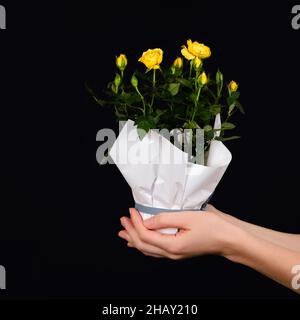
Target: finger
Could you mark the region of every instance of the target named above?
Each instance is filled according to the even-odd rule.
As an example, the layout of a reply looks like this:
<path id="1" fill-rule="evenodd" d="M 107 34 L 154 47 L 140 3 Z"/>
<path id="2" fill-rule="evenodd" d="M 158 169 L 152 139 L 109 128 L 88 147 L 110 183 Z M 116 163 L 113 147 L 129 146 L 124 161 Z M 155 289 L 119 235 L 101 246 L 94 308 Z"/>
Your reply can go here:
<path id="1" fill-rule="evenodd" d="M 190 212 L 182 212 L 178 213 L 174 212 L 164 212 L 166 213 L 162 213 L 152 216 L 152 217 L 145 220 L 144 221 L 144 225 L 147 229 L 151 229 L 172 228 L 179 228 L 188 229 L 189 227 L 189 221 L 188 216 L 190 216 Z"/>
<path id="2" fill-rule="evenodd" d="M 135 246 L 131 243 L 131 239 L 127 231 L 126 230 L 122 230 L 118 233 L 119 237 L 123 238 L 123 239 L 128 241 L 127 246 L 131 248 L 135 248 Z M 150 256 L 158 258 L 163 258 L 163 256 L 161 255 L 155 254 L 151 252 L 143 251 L 141 251 L 144 255 L 149 256 Z"/>
<path id="3" fill-rule="evenodd" d="M 119 237 L 129 242 L 130 242 L 132 241 L 129 234 L 126 230 L 121 230 L 118 234 Z"/>
<path id="4" fill-rule="evenodd" d="M 141 251 L 144 255 L 158 258 L 167 258 L 164 256 L 160 255 L 145 251 Z M 138 250 L 132 243 L 128 242 L 127 245 L 128 247 L 137 249 Z"/>
<path id="5" fill-rule="evenodd" d="M 163 256 L 150 253 L 149 252 L 141 251 L 144 255 L 157 258 L 167 258 Z"/>
<path id="6" fill-rule="evenodd" d="M 168 256 L 168 253 L 161 248 L 157 247 L 154 246 L 141 240 L 132 222 L 127 217 L 123 217 L 122 220 L 122 224 L 123 226 L 126 230 L 131 240 L 132 241 L 129 241 L 134 247 L 141 251 L 144 251 L 152 254 L 164 256 Z"/>
<path id="7" fill-rule="evenodd" d="M 178 236 L 176 239 L 176 235 L 162 234 L 156 231 L 153 231 L 149 230 L 144 226 L 143 221 L 141 216 L 137 210 L 132 208 L 131 210 L 130 208 L 130 213 L 133 226 L 137 233 L 139 238 L 144 242 L 152 245 L 156 247 L 160 248 L 165 251 L 170 252 L 174 251 L 173 248 L 176 244 L 178 241 Z"/>
<path id="8" fill-rule="evenodd" d="M 165 258 L 164 256 L 152 253 L 151 252 L 141 251 L 144 255 L 149 256 L 155 257 L 158 258 Z M 128 247 L 138 249 L 130 242 L 128 242 L 127 245 Z M 119 236 L 126 240 L 124 236 L 124 238 L 121 236 Z"/>

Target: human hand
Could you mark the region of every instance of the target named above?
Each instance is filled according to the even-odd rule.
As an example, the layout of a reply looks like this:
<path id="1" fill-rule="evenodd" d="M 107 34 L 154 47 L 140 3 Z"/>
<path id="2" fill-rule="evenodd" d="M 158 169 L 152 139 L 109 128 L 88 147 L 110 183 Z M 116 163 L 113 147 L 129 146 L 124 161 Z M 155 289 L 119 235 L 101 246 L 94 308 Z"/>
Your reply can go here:
<path id="1" fill-rule="evenodd" d="M 177 213 L 162 213 L 144 221 L 137 210 L 130 208 L 130 218 L 122 217 L 121 222 L 125 230 L 119 231 L 119 236 L 127 241 L 129 246 L 137 249 L 146 255 L 161 258 L 165 257 L 176 260 L 204 254 L 219 254 L 234 262 L 243 264 L 265 275 L 299 293 L 298 289 L 291 285 L 295 277 L 291 271 L 294 266 L 298 265 L 300 260 L 299 247 L 299 235 L 283 233 L 253 225 L 235 218 L 208 205 L 208 211 L 201 212 L 189 211 Z M 175 234 L 163 234 L 155 230 L 168 227 L 178 228 L 179 232 Z"/>
<path id="2" fill-rule="evenodd" d="M 137 210 L 133 208 L 130 209 L 130 218 L 124 217 L 121 218 L 121 224 L 126 229 L 119 232 L 119 236 L 128 242 L 128 246 L 135 248 L 142 252 L 146 255 L 156 257 L 165 257 L 176 260 L 204 254 L 214 254 L 225 255 L 229 249 L 234 227 L 232 224 L 223 219 L 221 213 L 213 207 L 209 206 L 209 211 L 198 212 L 192 211 L 188 211 L 177 213 L 162 213 L 154 216 L 144 221 Z M 155 230 L 163 228 L 171 228 L 179 228 L 179 230 L 175 235 L 162 234 Z"/>

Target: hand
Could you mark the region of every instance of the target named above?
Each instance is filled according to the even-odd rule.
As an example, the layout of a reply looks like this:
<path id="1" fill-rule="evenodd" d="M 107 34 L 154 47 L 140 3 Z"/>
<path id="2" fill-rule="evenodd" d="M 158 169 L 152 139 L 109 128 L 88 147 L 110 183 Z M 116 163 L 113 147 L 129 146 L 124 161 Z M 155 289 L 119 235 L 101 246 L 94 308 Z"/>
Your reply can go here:
<path id="1" fill-rule="evenodd" d="M 220 211 L 209 205 L 208 211 L 198 212 L 189 211 L 177 213 L 162 213 L 144 221 L 136 209 L 130 209 L 130 218 L 122 217 L 121 222 L 125 230 L 119 231 L 119 236 L 127 241 L 129 247 L 137 248 L 146 255 L 160 258 L 165 257 L 176 260 L 204 254 L 219 254 L 234 262 L 240 263 L 258 271 L 300 294 L 300 290 L 293 284 L 297 276 L 292 271 L 294 267 L 299 265 L 300 257 L 300 235 L 288 234 L 256 226 L 233 217 Z M 163 234 L 154 230 L 168 227 L 180 229 L 175 235 Z"/>
<path id="2" fill-rule="evenodd" d="M 154 216 L 144 221 L 137 210 L 132 208 L 130 210 L 130 219 L 126 217 L 121 217 L 121 224 L 126 229 L 119 232 L 119 236 L 128 242 L 128 246 L 138 249 L 146 255 L 156 257 L 165 257 L 176 260 L 204 254 L 218 254 L 222 255 L 226 254 L 227 244 L 231 237 L 234 226 L 221 217 L 221 213 L 209 205 L 209 211 L 197 212 L 193 211 L 189 211 L 177 213 L 162 213 Z M 180 230 L 174 235 L 162 234 L 154 230 L 168 227 L 177 228 Z"/>

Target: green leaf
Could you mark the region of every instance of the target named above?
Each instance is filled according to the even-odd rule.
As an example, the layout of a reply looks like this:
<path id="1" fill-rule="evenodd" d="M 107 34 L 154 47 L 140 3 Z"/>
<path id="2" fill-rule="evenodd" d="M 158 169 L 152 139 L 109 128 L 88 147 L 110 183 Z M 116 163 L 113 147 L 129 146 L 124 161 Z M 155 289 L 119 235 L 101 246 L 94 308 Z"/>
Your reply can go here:
<path id="1" fill-rule="evenodd" d="M 232 92 L 231 95 L 232 99 L 237 100 L 239 98 L 240 94 L 238 91 L 234 91 L 236 92 Z"/>
<path id="2" fill-rule="evenodd" d="M 236 105 L 236 103 L 234 103 L 229 106 L 228 115 L 230 116 L 232 113 Z"/>
<path id="3" fill-rule="evenodd" d="M 225 141 L 227 141 L 239 139 L 242 137 L 238 136 L 232 136 L 230 137 L 225 137 L 227 138 L 219 137 L 215 137 L 216 140 Z"/>
<path id="4" fill-rule="evenodd" d="M 207 131 L 209 132 L 205 132 L 205 141 L 209 141 L 213 139 L 214 137 L 214 132 L 212 131 Z"/>
<path id="5" fill-rule="evenodd" d="M 141 140 L 148 132 L 151 128 L 155 128 L 156 127 L 155 118 L 151 115 L 147 115 L 149 116 L 142 116 L 136 119 L 138 133 Z"/>
<path id="6" fill-rule="evenodd" d="M 240 94 L 237 90 L 236 92 L 232 92 L 231 94 L 227 99 L 227 103 L 229 106 L 236 102 L 236 101 L 239 97 Z"/>
<path id="7" fill-rule="evenodd" d="M 141 98 L 135 92 L 133 93 L 129 93 L 121 92 L 123 93 L 119 96 L 119 100 L 124 103 L 130 105 L 135 103 L 139 103 L 141 100 Z"/>
<path id="8" fill-rule="evenodd" d="M 116 94 L 117 94 L 117 89 L 114 83 L 112 83 L 111 88 L 112 91 Z"/>
<path id="9" fill-rule="evenodd" d="M 96 98 L 95 97 L 96 102 L 101 106 L 105 106 L 106 104 L 107 103 L 103 100 Z"/>
<path id="10" fill-rule="evenodd" d="M 167 112 L 169 110 L 163 110 L 157 109 L 155 112 L 156 115 L 153 117 L 153 120 L 155 124 L 158 124 L 159 121 L 161 116 Z"/>
<path id="11" fill-rule="evenodd" d="M 85 83 L 85 87 L 88 92 L 92 97 L 100 106 L 104 106 L 106 105 L 106 101 L 102 100 L 98 98 L 97 97 L 93 90 L 89 87 L 87 83 Z"/>
<path id="12" fill-rule="evenodd" d="M 245 114 L 244 108 L 243 107 L 238 100 L 237 102 L 236 100 L 236 105 L 238 109 L 239 109 L 242 114 Z"/>
<path id="13" fill-rule="evenodd" d="M 188 129 L 195 129 L 199 128 L 198 124 L 194 121 L 189 120 L 185 122 L 183 126 L 183 128 Z"/>
<path id="14" fill-rule="evenodd" d="M 230 130 L 235 128 L 236 126 L 233 124 L 228 122 L 224 122 L 223 124 L 222 122 L 221 129 L 224 130 Z"/>
<path id="15" fill-rule="evenodd" d="M 173 96 L 177 95 L 179 90 L 180 84 L 181 83 L 170 83 L 168 87 L 168 90 L 172 96 Z"/>
<path id="16" fill-rule="evenodd" d="M 127 120 L 127 118 L 126 114 L 125 114 L 121 112 L 116 108 L 115 109 L 115 114 L 119 120 Z"/>
<path id="17" fill-rule="evenodd" d="M 205 110 L 202 107 L 197 113 L 197 118 L 199 117 L 203 122 L 204 124 L 208 124 L 210 121 L 211 117 L 211 113 L 209 111 Z"/>
<path id="18" fill-rule="evenodd" d="M 210 106 L 209 107 L 209 111 L 214 115 L 218 115 L 216 114 L 220 113 L 221 109 L 221 106 L 219 105 L 212 105 Z"/>
<path id="19" fill-rule="evenodd" d="M 144 137 L 145 137 L 149 130 L 150 129 L 146 130 L 143 128 L 139 128 L 138 126 L 137 131 L 138 135 L 141 141 Z"/>
<path id="20" fill-rule="evenodd" d="M 179 83 L 186 87 L 190 88 L 190 90 L 193 86 L 191 82 L 191 81 L 188 80 L 183 78 L 179 78 L 177 79 Z"/>
<path id="21" fill-rule="evenodd" d="M 207 126 L 203 126 L 205 127 L 203 128 L 205 132 L 208 132 L 213 130 L 212 126 L 210 125 L 205 125 Z"/>

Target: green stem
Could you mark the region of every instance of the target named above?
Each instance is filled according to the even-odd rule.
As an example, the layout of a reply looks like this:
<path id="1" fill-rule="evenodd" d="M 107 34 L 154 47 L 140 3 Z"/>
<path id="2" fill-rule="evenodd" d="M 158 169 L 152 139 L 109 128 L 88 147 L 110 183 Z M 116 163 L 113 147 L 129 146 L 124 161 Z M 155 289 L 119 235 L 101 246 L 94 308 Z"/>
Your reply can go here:
<path id="1" fill-rule="evenodd" d="M 143 96 L 140 92 L 138 88 L 139 87 L 135 87 L 136 90 L 142 101 L 143 105 L 143 113 L 144 117 L 146 113 L 146 108 L 145 101 Z"/>
<path id="2" fill-rule="evenodd" d="M 201 87 L 202 89 L 201 85 L 198 90 L 197 96 L 196 99 L 196 103 L 198 104 L 199 99 L 201 91 Z"/>
<path id="3" fill-rule="evenodd" d="M 153 69 L 153 78 L 152 82 L 153 90 L 154 90 L 156 82 L 156 69 Z M 154 92 L 153 92 L 150 105 L 150 112 L 154 111 L 153 110 L 154 96 Z"/>
<path id="4" fill-rule="evenodd" d="M 219 85 L 217 94 L 218 98 L 220 98 L 223 87 L 223 81 L 221 81 L 220 85 Z"/>
<path id="5" fill-rule="evenodd" d="M 153 69 L 153 88 L 155 88 L 156 80 L 156 69 Z"/>
<path id="6" fill-rule="evenodd" d="M 192 116 L 191 121 L 193 121 L 196 114 L 196 112 L 198 109 L 198 103 L 202 87 L 200 86 L 198 90 L 197 95 L 195 102 L 195 104 Z"/>
<path id="7" fill-rule="evenodd" d="M 224 122 L 227 122 L 229 119 L 231 115 L 227 114 L 227 116 Z"/>
<path id="8" fill-rule="evenodd" d="M 189 78 L 191 78 L 192 74 L 193 64 L 193 60 L 190 60 L 190 67 L 189 74 Z"/>
<path id="9" fill-rule="evenodd" d="M 194 83 L 195 89 L 197 89 L 198 79 L 200 72 L 201 71 L 196 71 L 196 75 Z"/>

